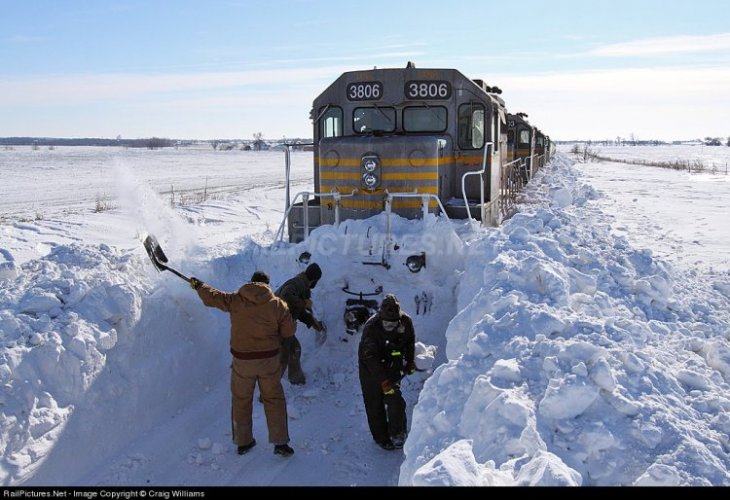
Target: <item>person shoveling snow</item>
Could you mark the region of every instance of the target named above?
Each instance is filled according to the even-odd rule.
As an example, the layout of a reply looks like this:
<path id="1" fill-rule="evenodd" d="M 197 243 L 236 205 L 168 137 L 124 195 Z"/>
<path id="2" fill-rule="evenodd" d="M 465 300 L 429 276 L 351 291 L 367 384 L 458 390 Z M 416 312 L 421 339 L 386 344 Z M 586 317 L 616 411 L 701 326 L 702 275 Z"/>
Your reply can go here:
<path id="1" fill-rule="evenodd" d="M 323 323 L 314 317 L 312 310 L 311 290 L 314 289 L 322 274 L 320 266 L 312 262 L 305 271 L 288 280 L 276 291 L 276 295 L 286 302 L 288 306 L 294 321 L 299 321 L 309 328 L 314 328 L 318 335 L 317 340 L 318 345 L 322 345 L 326 339 L 326 330 Z M 294 335 L 291 339 L 287 339 L 282 346 L 281 363 L 281 373 L 287 372 L 290 383 L 294 385 L 305 385 L 306 379 L 301 367 L 301 344 Z"/>
<path id="2" fill-rule="evenodd" d="M 295 328 L 287 306 L 281 299 L 275 297 L 268 284 L 270 279 L 264 272 L 256 271 L 249 282 L 234 293 L 221 292 L 195 278 L 190 278 L 190 283 L 206 306 L 219 309 L 230 314 L 231 324 L 230 350 L 233 357 L 231 370 L 232 416 L 233 438 L 240 454 L 244 454 L 256 445 L 252 430 L 253 399 L 255 388 L 258 384 L 264 406 L 269 433 L 269 441 L 275 445 L 274 453 L 284 456 L 291 456 L 294 452 L 289 443 L 286 402 L 280 378 L 279 356 L 282 343 L 294 336 Z"/>
<path id="3" fill-rule="evenodd" d="M 290 457 L 295 451 L 289 446 L 288 420 L 285 396 L 281 382 L 280 352 L 283 344 L 294 337 L 295 326 L 287 304 L 275 296 L 269 285 L 270 280 L 267 274 L 260 271 L 255 272 L 250 281 L 234 293 L 222 292 L 193 277 L 188 277 L 167 265 L 168 259 L 154 236 L 150 235 L 143 240 L 145 248 L 156 269 L 169 271 L 189 283 L 206 306 L 216 308 L 229 313 L 231 322 L 230 351 L 233 357 L 231 368 L 232 414 L 232 437 L 237 446 L 238 455 L 243 455 L 256 446 L 252 426 L 254 388 L 258 384 L 264 406 L 269 434 L 269 441 L 275 445 L 274 454 Z"/>

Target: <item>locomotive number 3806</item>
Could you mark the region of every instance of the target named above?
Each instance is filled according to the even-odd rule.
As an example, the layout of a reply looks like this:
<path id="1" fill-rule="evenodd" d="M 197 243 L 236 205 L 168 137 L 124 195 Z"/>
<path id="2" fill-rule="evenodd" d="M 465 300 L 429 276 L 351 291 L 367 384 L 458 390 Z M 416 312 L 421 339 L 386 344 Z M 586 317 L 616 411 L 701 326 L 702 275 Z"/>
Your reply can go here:
<path id="1" fill-rule="evenodd" d="M 451 86 L 449 82 L 445 81 L 429 81 L 421 80 L 419 81 L 408 81 L 405 86 L 405 94 L 408 99 L 429 99 L 433 100 L 448 99 L 451 97 Z"/>
<path id="2" fill-rule="evenodd" d="M 383 94 L 383 84 L 380 82 L 356 82 L 348 85 L 347 90 L 347 96 L 350 101 L 380 100 Z"/>

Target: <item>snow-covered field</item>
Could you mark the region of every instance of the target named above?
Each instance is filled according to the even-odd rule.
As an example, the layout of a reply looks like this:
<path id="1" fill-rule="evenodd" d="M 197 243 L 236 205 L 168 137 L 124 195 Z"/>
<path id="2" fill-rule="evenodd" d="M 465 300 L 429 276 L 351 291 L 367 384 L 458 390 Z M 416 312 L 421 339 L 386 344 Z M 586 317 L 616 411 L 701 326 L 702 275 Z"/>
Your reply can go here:
<path id="1" fill-rule="evenodd" d="M 650 146 L 610 146 L 592 145 L 591 148 L 603 156 L 624 160 L 642 160 L 664 162 L 680 161 L 693 163 L 699 161 L 709 168 L 715 167 L 723 172 L 726 166 L 730 165 L 730 147 L 722 146 L 700 146 L 672 145 Z M 570 147 L 561 147 L 561 149 L 570 149 Z"/>
<path id="2" fill-rule="evenodd" d="M 135 245 L 135 232 L 140 229 L 140 207 L 147 203 L 170 204 L 173 190 L 176 206 L 183 202 L 177 211 L 187 222 L 194 224 L 208 246 L 261 232 L 266 226 L 278 224 L 283 214 L 284 157 L 282 152 L 215 151 L 208 147 L 154 150 L 94 147 L 61 147 L 34 151 L 29 147 L 16 147 L 12 150 L 0 150 L 0 170 L 4 179 L 0 184 L 0 235 L 6 240 L 1 246 L 10 250 L 18 263 L 45 255 L 56 245 L 76 242 L 103 243 L 126 248 Z M 312 187 L 312 168 L 311 153 L 292 153 L 292 193 Z M 97 199 L 114 210 L 96 212 Z M 148 207 L 145 213 L 149 217 L 154 210 Z M 204 192 L 208 199 L 201 203 Z"/>
<path id="3" fill-rule="evenodd" d="M 726 184 L 699 184 L 669 170 L 608 164 L 576 165 L 564 154 L 532 182 L 519 213 L 499 229 L 481 230 L 466 222 L 395 220 L 396 241 L 406 242 L 390 270 L 360 264 L 375 252 L 384 217 L 316 230 L 308 243 L 269 247 L 283 210 L 282 153 L 77 150 L 65 157 L 61 147 L 54 151 L 0 151 L 0 171 L 13 173 L 13 184 L 0 185 L 0 306 L 0 484 L 730 484 L 730 348 L 730 267 L 721 255 L 730 253 L 727 234 L 712 218 L 691 237 L 712 248 L 703 254 L 685 238 L 686 219 L 671 210 L 694 207 L 686 187 L 699 190 L 721 214 L 730 210 Z M 274 456 L 266 443 L 262 408 L 256 404 L 254 423 L 260 447 L 240 458 L 230 442 L 227 317 L 203 307 L 186 284 L 152 270 L 137 239 L 144 230 L 156 232 L 173 263 L 220 288 L 234 290 L 258 267 L 270 272 L 275 286 L 302 268 L 295 258 L 307 248 L 324 268 L 325 276 L 315 291 L 315 308 L 330 328 L 327 344 L 317 349 L 312 333 L 300 328 L 308 386 L 286 386 L 295 456 L 287 461 Z M 414 319 L 419 340 L 437 348 L 435 374 L 424 373 L 405 381 L 406 397 L 413 416 L 405 453 L 377 449 L 368 433 L 357 379 L 355 338 L 343 343 L 343 285 L 395 292 Z M 226 186 L 215 200 L 170 208 L 166 184 L 201 190 L 206 175 L 210 186 Z M 415 276 L 401 266 L 408 247 L 428 246 L 428 266 Z M 296 191 L 310 183 L 311 154 L 294 154 Z M 99 190 L 108 190 L 117 208 L 94 214 L 94 200 Z M 663 187 L 651 202 L 627 202 L 640 197 L 640 182 Z M 429 315 L 416 315 L 415 292 L 434 297 Z M 686 258 L 672 258 L 665 245 L 681 245 Z M 366 245 L 347 246 L 345 230 Z M 34 207 L 24 208 L 23 191 L 33 194 Z M 644 212 L 651 209 L 653 227 L 645 228 Z"/>

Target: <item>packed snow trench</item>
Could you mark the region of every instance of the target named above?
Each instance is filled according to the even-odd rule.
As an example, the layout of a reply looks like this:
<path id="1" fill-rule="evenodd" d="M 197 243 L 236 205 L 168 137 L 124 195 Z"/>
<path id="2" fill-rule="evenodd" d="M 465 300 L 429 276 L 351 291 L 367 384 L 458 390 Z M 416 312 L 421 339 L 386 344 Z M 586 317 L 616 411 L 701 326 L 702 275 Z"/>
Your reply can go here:
<path id="1" fill-rule="evenodd" d="M 237 456 L 230 435 L 228 316 L 204 307 L 188 285 L 166 273 L 155 274 L 142 249 L 101 244 L 60 244 L 43 257 L 16 264 L 9 250 L 0 253 L 0 480 L 1 484 L 197 484 L 208 485 L 343 484 L 462 485 L 519 484 L 728 484 L 730 348 L 730 275 L 723 270 L 696 275 L 654 258 L 649 250 L 636 248 L 611 228 L 615 218 L 601 208 L 602 194 L 590 186 L 568 157 L 560 154 L 528 187 L 518 213 L 498 229 L 431 217 L 422 222 L 394 218 L 394 235 L 400 249 L 393 254 L 391 270 L 361 263 L 379 259 L 385 216 L 316 229 L 307 243 L 270 246 L 271 228 L 225 245 L 207 245 L 184 220 L 149 193 L 145 203 L 128 202 L 129 214 L 158 236 L 171 260 L 183 270 L 225 290 L 236 290 L 257 268 L 269 272 L 275 286 L 304 268 L 296 258 L 306 249 L 323 268 L 324 277 L 314 292 L 315 312 L 328 324 L 328 342 L 317 348 L 313 333 L 299 326 L 307 386 L 285 386 L 294 456 L 288 460 L 272 455 L 261 405 L 255 404 L 254 429 L 259 445 L 244 457 Z M 345 286 L 357 291 L 395 293 L 414 320 L 419 342 L 437 348 L 435 371 L 417 374 L 403 382 L 409 409 L 410 434 L 403 452 L 386 452 L 375 446 L 368 432 L 357 377 L 357 338 L 347 338 L 342 319 Z M 409 273 L 402 262 L 415 248 L 427 249 L 427 266 L 418 274 Z M 414 297 L 427 297 L 431 306 L 425 315 Z M 430 364 L 433 350 L 425 347 L 419 362 Z"/>

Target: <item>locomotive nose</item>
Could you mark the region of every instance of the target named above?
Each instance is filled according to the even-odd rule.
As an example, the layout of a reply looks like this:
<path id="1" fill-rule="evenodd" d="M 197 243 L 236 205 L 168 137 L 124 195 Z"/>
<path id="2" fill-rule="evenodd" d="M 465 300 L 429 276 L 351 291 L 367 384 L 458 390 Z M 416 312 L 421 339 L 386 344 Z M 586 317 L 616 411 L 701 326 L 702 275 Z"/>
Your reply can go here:
<path id="1" fill-rule="evenodd" d="M 439 166 L 445 167 L 450 158 L 446 153 L 447 141 L 444 137 L 425 136 L 368 137 L 346 137 L 322 141 L 320 161 L 320 188 L 322 192 L 338 191 L 343 194 L 349 194 L 355 191 L 355 195 L 342 200 L 342 208 L 358 211 L 357 216 L 362 217 L 383 211 L 386 195 L 400 193 L 439 194 Z M 417 199 L 404 199 L 395 197 L 392 209 L 405 217 L 411 217 L 418 214 L 421 207 L 421 201 Z"/>

